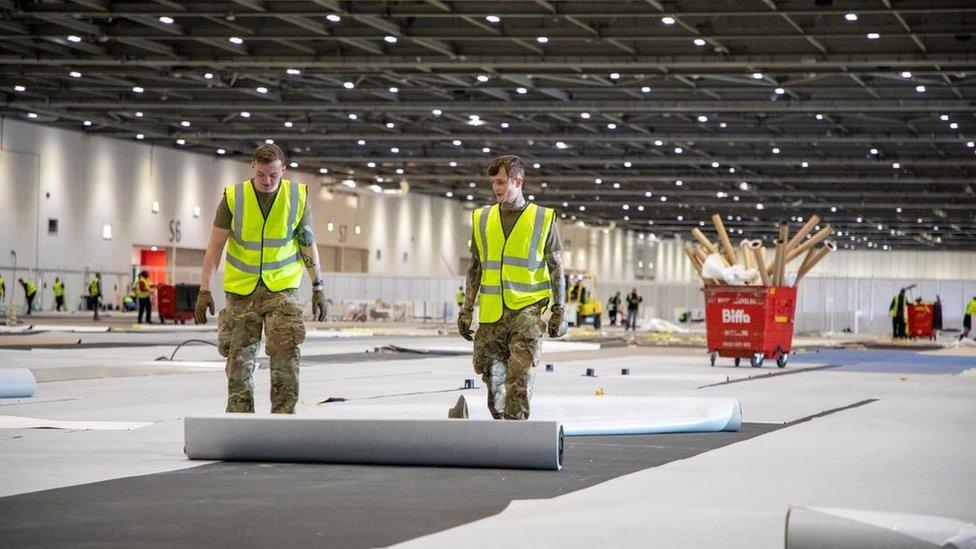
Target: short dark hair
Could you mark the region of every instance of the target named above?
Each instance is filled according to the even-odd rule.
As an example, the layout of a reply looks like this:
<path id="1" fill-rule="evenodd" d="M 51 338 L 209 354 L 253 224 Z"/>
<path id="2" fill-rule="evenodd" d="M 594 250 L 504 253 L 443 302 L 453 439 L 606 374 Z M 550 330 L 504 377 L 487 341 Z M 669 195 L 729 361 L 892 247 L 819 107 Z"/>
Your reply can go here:
<path id="1" fill-rule="evenodd" d="M 506 169 L 509 179 L 514 179 L 520 177 L 524 179 L 525 173 L 523 162 L 518 156 L 512 155 L 504 155 L 495 158 L 490 161 L 486 170 L 486 175 L 490 177 L 497 175 L 502 167 Z"/>
<path id="2" fill-rule="evenodd" d="M 252 154 L 252 161 L 258 164 L 271 164 L 278 160 L 279 160 L 284 164 L 286 160 L 282 149 L 276 145 L 272 144 L 265 144 L 257 147 Z"/>

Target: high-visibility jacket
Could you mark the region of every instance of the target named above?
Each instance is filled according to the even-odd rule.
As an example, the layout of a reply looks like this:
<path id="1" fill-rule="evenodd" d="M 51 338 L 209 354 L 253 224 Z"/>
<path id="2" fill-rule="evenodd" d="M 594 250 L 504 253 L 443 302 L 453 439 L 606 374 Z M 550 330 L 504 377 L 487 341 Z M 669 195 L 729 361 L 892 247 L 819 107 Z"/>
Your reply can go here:
<path id="1" fill-rule="evenodd" d="M 544 247 L 553 223 L 554 210 L 528 203 L 507 238 L 505 237 L 498 204 L 473 210 L 473 238 L 476 242 L 481 264 L 481 282 L 479 300 L 479 323 L 495 323 L 501 318 L 504 308 L 518 310 L 551 297 L 549 271 L 544 259 Z"/>
<path id="2" fill-rule="evenodd" d="M 976 317 L 976 298 L 973 298 L 968 304 L 966 309 L 965 314 L 969 315 L 972 317 Z"/>
<path id="3" fill-rule="evenodd" d="M 464 293 L 461 289 L 456 292 L 456 301 L 458 305 L 459 305 L 463 304 L 464 300 Z"/>
<path id="4" fill-rule="evenodd" d="M 900 315 L 907 321 L 908 316 L 907 305 L 908 305 L 907 298 L 899 294 L 893 298 L 889 308 L 889 313 L 890 317 L 894 318 Z"/>
<path id="5" fill-rule="evenodd" d="M 37 288 L 36 285 L 29 281 L 25 281 L 25 287 L 26 295 L 29 296 L 33 295 L 37 292 Z"/>
<path id="6" fill-rule="evenodd" d="M 151 282 L 149 278 L 140 276 L 134 288 L 134 292 L 136 297 L 141 299 L 151 297 L 152 291 L 152 286 Z"/>
<path id="7" fill-rule="evenodd" d="M 63 282 L 59 281 L 55 281 L 52 286 L 53 292 L 55 297 L 62 297 L 64 294 L 64 286 Z"/>
<path id="8" fill-rule="evenodd" d="M 99 279 L 94 278 L 90 281 L 89 286 L 88 295 L 91 297 L 96 297 L 101 295 L 101 283 Z"/>
<path id="9" fill-rule="evenodd" d="M 253 186 L 249 180 L 225 188 L 226 202 L 233 216 L 230 238 L 228 244 L 223 281 L 224 291 L 239 295 L 250 295 L 260 279 L 269 290 L 276 292 L 299 287 L 303 269 L 299 256 L 299 247 L 294 237 L 295 229 L 304 212 L 307 193 L 306 185 L 283 179 L 267 218 L 263 217 Z"/>

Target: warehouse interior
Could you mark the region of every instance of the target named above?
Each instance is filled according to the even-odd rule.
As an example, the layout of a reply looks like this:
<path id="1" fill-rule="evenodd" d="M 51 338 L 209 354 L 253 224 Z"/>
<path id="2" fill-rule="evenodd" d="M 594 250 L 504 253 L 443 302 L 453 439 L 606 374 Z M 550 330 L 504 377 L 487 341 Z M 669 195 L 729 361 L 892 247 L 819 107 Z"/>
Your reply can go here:
<path id="1" fill-rule="evenodd" d="M 283 543 L 351 547 L 561 546 L 690 547 L 976 547 L 976 334 L 970 329 L 976 312 L 976 6 L 970 0 L 460 0 L 348 1 L 326 0 L 0 0 L 0 508 L 0 546 L 221 546 Z M 293 296 L 301 337 L 285 337 L 295 354 L 293 414 L 279 414 L 282 342 L 267 316 L 255 358 L 226 352 L 247 324 L 231 312 L 263 290 Z M 511 380 L 518 361 L 514 344 L 501 378 L 479 366 L 492 326 L 528 310 L 544 329 L 533 337 L 527 391 Z M 506 212 L 492 166 L 503 155 L 518 156 L 501 180 L 559 231 L 556 251 L 526 215 L 493 237 L 490 212 Z M 274 287 L 266 257 L 279 204 L 295 237 L 293 285 Z M 266 165 L 279 166 L 281 196 L 257 223 L 257 275 L 239 266 L 261 197 L 257 180 Z M 545 282 L 543 312 L 508 305 L 529 295 L 507 263 L 506 240 L 526 244 L 528 275 Z M 253 368 L 253 415 L 230 409 L 239 364 Z M 491 420 L 497 408 L 522 399 L 527 421 Z M 312 245 L 298 232 L 297 197 L 304 196 Z M 223 211 L 240 224 L 212 251 Z M 490 272 L 499 272 L 501 301 L 490 301 Z M 256 151 L 281 151 L 268 165 Z M 505 338 L 528 337 L 524 325 Z"/>

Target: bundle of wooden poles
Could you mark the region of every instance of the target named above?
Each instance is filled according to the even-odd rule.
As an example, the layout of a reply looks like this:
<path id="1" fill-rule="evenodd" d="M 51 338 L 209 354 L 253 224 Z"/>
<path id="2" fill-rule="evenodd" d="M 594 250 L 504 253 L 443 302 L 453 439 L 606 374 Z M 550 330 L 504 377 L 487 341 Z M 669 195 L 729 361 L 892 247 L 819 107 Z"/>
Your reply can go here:
<path id="1" fill-rule="evenodd" d="M 761 240 L 742 240 L 738 247 L 733 246 L 720 214 L 715 214 L 711 217 L 722 249 L 717 246 L 698 228 L 692 229 L 692 234 L 697 244 L 685 244 L 684 250 L 695 269 L 706 285 L 721 285 L 723 281 L 702 277 L 702 267 L 710 254 L 718 254 L 726 268 L 740 263 L 745 269 L 757 269 L 757 275 L 746 283 L 750 285 L 781 286 L 786 283 L 786 267 L 793 261 L 803 255 L 796 277 L 793 283 L 794 287 L 807 274 L 831 251 L 836 250 L 836 246 L 833 242 L 825 240 L 832 234 L 832 228 L 828 225 L 808 237 L 820 220 L 815 214 L 790 238 L 789 227 L 785 222 L 779 225 L 779 231 L 771 259 L 767 254 L 765 246 Z"/>

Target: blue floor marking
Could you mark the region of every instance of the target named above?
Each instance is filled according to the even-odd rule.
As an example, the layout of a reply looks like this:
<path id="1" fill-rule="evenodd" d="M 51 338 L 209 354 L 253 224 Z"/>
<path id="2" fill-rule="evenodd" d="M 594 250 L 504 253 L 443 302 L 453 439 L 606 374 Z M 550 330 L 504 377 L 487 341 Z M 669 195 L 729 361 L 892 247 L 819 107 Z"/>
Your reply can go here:
<path id="1" fill-rule="evenodd" d="M 976 368 L 976 358 L 972 357 L 925 355 L 906 350 L 855 350 L 826 349 L 818 351 L 810 351 L 790 356 L 790 362 L 803 363 L 820 363 L 835 364 L 841 366 L 831 371 L 905 374 L 957 374 L 969 369 Z"/>

